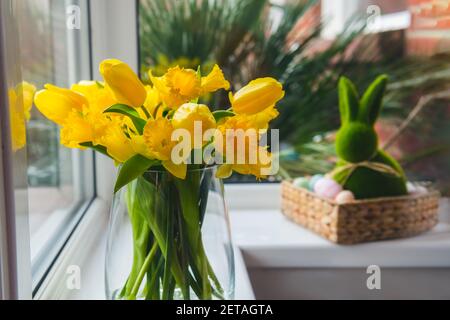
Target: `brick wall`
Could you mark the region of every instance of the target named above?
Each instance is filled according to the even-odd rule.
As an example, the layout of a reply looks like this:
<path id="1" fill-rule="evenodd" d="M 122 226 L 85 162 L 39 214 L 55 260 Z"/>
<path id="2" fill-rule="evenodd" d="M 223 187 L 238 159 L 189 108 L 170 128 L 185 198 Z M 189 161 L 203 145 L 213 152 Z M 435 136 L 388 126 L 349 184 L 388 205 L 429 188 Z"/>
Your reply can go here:
<path id="1" fill-rule="evenodd" d="M 450 52 L 450 0 L 408 0 L 409 9 L 412 16 L 412 21 L 410 29 L 406 32 L 406 47 L 408 55 L 414 55 L 429 56 L 435 54 L 446 52 Z"/>

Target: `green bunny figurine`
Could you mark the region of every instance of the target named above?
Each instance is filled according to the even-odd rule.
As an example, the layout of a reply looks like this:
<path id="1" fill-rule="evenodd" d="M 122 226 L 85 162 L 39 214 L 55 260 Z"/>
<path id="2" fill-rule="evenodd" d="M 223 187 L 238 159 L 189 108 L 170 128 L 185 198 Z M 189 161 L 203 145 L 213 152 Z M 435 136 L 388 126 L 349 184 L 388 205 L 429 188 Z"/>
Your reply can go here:
<path id="1" fill-rule="evenodd" d="M 339 158 L 337 165 L 331 174 L 334 180 L 341 184 L 347 190 L 352 191 L 356 199 L 361 199 L 405 195 L 407 192 L 405 175 L 399 163 L 385 152 L 378 148 L 378 137 L 374 125 L 379 115 L 388 79 L 386 75 L 381 75 L 371 84 L 360 100 L 354 84 L 348 79 L 342 76 L 339 82 L 339 105 L 341 117 L 341 126 L 336 136 L 336 151 Z"/>

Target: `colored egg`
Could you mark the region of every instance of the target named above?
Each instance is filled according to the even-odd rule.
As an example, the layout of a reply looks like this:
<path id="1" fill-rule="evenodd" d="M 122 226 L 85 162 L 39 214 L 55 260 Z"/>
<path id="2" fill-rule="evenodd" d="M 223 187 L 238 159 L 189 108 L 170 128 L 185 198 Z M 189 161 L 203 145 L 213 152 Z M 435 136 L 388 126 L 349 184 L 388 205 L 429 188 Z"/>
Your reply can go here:
<path id="1" fill-rule="evenodd" d="M 310 191 L 314 191 L 315 189 L 315 184 L 320 180 L 323 178 L 324 178 L 324 176 L 320 174 L 318 174 L 313 176 L 312 176 L 310 180 L 309 181 L 309 185 L 308 187 Z"/>
<path id="2" fill-rule="evenodd" d="M 336 196 L 343 190 L 341 185 L 337 183 L 337 182 L 330 178 L 325 177 L 320 179 L 319 179 L 314 186 L 314 192 L 320 196 L 331 199 L 335 199 Z"/>
<path id="3" fill-rule="evenodd" d="M 346 190 L 342 190 L 344 191 L 339 192 L 336 197 L 335 200 L 338 204 L 343 204 L 353 202 L 355 199 L 354 194 L 350 191 Z"/>
<path id="4" fill-rule="evenodd" d="M 304 177 L 300 177 L 295 179 L 294 178 L 293 185 L 300 188 L 308 189 L 309 187 L 309 179 L 308 179 Z"/>
<path id="5" fill-rule="evenodd" d="M 295 152 L 297 151 L 290 149 L 292 150 L 287 150 L 281 153 L 280 155 L 283 160 L 290 161 L 294 161 L 298 160 L 299 156 L 298 152 Z"/>
<path id="6" fill-rule="evenodd" d="M 413 183 L 409 182 L 407 182 L 407 190 L 409 194 L 417 193 L 416 192 L 417 190 L 415 185 Z"/>
<path id="7" fill-rule="evenodd" d="M 428 192 L 427 188 L 423 187 L 425 186 L 420 186 L 420 185 L 416 187 L 416 193 L 421 194 L 426 194 Z"/>

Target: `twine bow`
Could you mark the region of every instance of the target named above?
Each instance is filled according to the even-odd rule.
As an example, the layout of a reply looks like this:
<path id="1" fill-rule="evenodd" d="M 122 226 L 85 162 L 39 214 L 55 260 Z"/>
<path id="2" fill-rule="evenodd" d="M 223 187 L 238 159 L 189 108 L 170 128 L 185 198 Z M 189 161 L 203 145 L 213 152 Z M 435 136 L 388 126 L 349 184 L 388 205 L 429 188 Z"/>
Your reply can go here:
<path id="1" fill-rule="evenodd" d="M 401 177 L 400 173 L 390 166 L 383 163 L 378 162 L 366 161 L 356 163 L 348 163 L 340 167 L 336 168 L 327 175 L 330 177 L 332 177 L 343 172 L 347 171 L 341 184 L 344 185 L 356 169 L 360 167 L 364 167 L 382 173 L 393 175 L 397 177 Z"/>

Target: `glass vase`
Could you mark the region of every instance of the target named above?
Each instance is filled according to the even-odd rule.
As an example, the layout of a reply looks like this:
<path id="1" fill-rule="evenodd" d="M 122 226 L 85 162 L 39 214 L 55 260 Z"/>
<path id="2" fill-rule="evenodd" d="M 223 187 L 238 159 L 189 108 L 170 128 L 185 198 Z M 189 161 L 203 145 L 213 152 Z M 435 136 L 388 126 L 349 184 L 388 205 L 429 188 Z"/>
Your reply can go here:
<path id="1" fill-rule="evenodd" d="M 106 295 L 108 299 L 138 299 L 147 300 L 234 299 L 234 260 L 228 215 L 224 199 L 223 182 L 215 176 L 216 166 L 199 169 L 188 169 L 186 179 L 178 179 L 166 171 L 149 171 L 139 177 L 115 194 L 111 210 L 105 266 Z"/>

